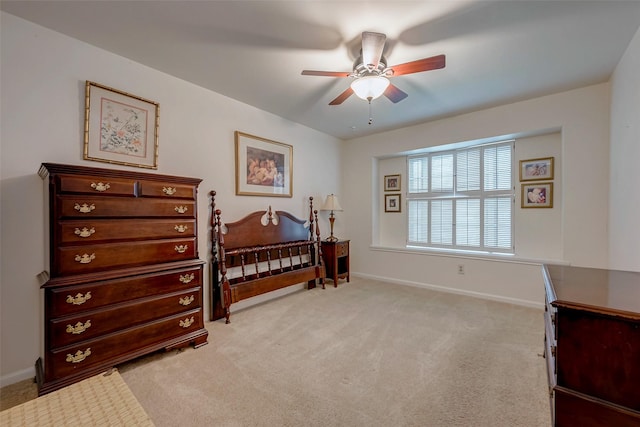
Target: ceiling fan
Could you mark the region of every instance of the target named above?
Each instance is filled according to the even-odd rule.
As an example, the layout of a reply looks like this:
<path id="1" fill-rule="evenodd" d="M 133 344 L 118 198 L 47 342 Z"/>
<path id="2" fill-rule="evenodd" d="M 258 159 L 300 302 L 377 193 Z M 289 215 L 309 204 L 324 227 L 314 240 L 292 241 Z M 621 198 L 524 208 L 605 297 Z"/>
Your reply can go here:
<path id="1" fill-rule="evenodd" d="M 387 66 L 387 61 L 383 54 L 386 38 L 385 34 L 373 32 L 363 32 L 361 55 L 354 61 L 353 72 L 339 72 L 303 70 L 301 75 L 336 77 L 350 77 L 354 78 L 349 88 L 329 103 L 329 105 L 340 105 L 354 93 L 359 97 L 370 102 L 384 94 L 391 102 L 396 103 L 406 98 L 409 95 L 391 83 L 388 78 L 403 75 L 444 68 L 445 64 L 445 55 L 439 55 L 393 66 Z"/>

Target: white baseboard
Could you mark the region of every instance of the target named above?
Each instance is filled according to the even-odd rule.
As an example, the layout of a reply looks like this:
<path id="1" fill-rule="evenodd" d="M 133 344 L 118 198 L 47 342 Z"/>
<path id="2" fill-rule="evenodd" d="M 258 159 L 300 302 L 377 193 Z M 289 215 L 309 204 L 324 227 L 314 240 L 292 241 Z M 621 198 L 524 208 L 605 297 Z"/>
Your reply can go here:
<path id="1" fill-rule="evenodd" d="M 36 374 L 35 370 L 35 366 L 30 368 L 29 368 L 0 377 L 0 387 L 4 387 L 27 379 L 34 379 Z"/>
<path id="2" fill-rule="evenodd" d="M 417 282 L 402 280 L 365 274 L 363 273 L 351 272 L 350 275 L 356 277 L 360 277 L 368 279 L 382 281 L 400 285 L 416 287 L 454 294 L 469 296 L 482 299 L 501 302 L 538 309 L 544 309 L 544 304 L 536 301 L 531 301 L 514 298 L 491 294 L 460 289 L 441 286 Z"/>

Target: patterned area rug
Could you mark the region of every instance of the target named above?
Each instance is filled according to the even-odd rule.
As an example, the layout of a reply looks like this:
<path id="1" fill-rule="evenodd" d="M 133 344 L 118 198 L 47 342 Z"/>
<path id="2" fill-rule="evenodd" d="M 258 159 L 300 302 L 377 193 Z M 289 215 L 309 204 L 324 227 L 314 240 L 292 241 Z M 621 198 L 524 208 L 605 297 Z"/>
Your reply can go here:
<path id="1" fill-rule="evenodd" d="M 98 375 L 1 412 L 0 413 L 0 426 L 56 426 L 155 426 L 150 418 L 125 383 L 117 370 L 112 371 Z"/>

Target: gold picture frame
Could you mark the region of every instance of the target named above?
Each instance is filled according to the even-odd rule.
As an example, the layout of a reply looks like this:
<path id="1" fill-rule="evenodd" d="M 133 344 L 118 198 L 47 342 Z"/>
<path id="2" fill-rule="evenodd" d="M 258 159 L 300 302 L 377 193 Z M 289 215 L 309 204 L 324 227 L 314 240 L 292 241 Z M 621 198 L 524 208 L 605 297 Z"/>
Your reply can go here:
<path id="1" fill-rule="evenodd" d="M 401 212 L 401 194 L 388 194 L 386 195 L 385 196 L 385 212 Z"/>
<path id="2" fill-rule="evenodd" d="M 400 191 L 401 189 L 401 175 L 399 174 L 396 174 L 392 175 L 385 175 L 384 178 L 384 191 Z"/>
<path id="3" fill-rule="evenodd" d="M 235 130 L 235 157 L 236 179 L 236 195 L 286 197 L 293 197 L 293 147 L 290 145 L 245 133 Z"/>
<path id="4" fill-rule="evenodd" d="M 553 183 L 549 182 L 540 182 L 538 183 L 531 183 L 521 184 L 521 208 L 553 208 Z"/>
<path id="5" fill-rule="evenodd" d="M 87 160 L 152 169 L 157 169 L 158 161 L 159 103 L 152 101 L 93 82 L 86 80 L 85 91 L 85 121 L 83 159 Z"/>
<path id="6" fill-rule="evenodd" d="M 524 160 L 520 160 L 520 181 L 529 181 L 552 180 L 554 177 L 554 157 L 549 157 L 547 158 L 540 158 Z"/>

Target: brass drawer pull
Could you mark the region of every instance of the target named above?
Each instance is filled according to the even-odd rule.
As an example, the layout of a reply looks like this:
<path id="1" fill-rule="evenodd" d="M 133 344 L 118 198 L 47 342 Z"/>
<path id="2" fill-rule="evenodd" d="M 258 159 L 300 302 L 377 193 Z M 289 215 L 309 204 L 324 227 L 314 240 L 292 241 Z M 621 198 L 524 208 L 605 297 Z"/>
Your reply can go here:
<path id="1" fill-rule="evenodd" d="M 185 225 L 177 224 L 179 225 L 175 225 L 174 229 L 179 233 L 183 233 L 187 231 L 188 227 L 189 226 Z"/>
<path id="2" fill-rule="evenodd" d="M 191 304 L 194 300 L 194 295 L 190 295 L 192 296 L 180 298 L 179 300 L 179 304 L 185 306 L 187 306 Z"/>
<path id="3" fill-rule="evenodd" d="M 163 189 L 162 190 L 165 195 L 173 195 L 176 193 L 177 189 L 172 187 L 163 187 Z"/>
<path id="4" fill-rule="evenodd" d="M 187 328 L 191 326 L 194 322 L 194 318 L 193 315 L 190 319 L 188 318 L 184 319 L 186 320 L 180 320 L 179 325 L 181 327 L 186 329 Z"/>
<path id="5" fill-rule="evenodd" d="M 186 206 L 176 206 L 175 209 L 176 212 L 180 214 L 183 214 L 187 212 L 188 211 L 188 207 Z"/>
<path id="6" fill-rule="evenodd" d="M 91 325 L 91 321 L 87 320 L 84 324 L 81 322 L 77 322 L 75 326 L 68 324 L 66 328 L 66 332 L 72 334 L 76 334 L 74 335 L 80 334 L 87 330 Z"/>
<path id="7" fill-rule="evenodd" d="M 179 280 L 181 283 L 186 284 L 190 283 L 195 277 L 194 273 L 190 273 L 192 274 L 180 275 Z"/>
<path id="8" fill-rule="evenodd" d="M 74 234 L 77 235 L 82 238 L 90 237 L 91 235 L 95 233 L 95 229 L 96 228 L 92 227 L 89 229 L 86 227 L 81 228 L 83 229 L 75 228 Z"/>
<path id="9" fill-rule="evenodd" d="M 92 212 L 96 208 L 94 204 L 89 205 L 85 203 L 81 205 L 77 203 L 76 203 L 74 207 L 74 209 L 80 212 L 81 213 L 88 213 Z"/>
<path id="10" fill-rule="evenodd" d="M 74 297 L 70 295 L 67 296 L 66 302 L 70 304 L 77 305 L 81 305 L 83 304 L 90 299 L 91 299 L 91 292 L 89 291 L 84 295 L 80 293 L 79 293 Z"/>
<path id="11" fill-rule="evenodd" d="M 108 183 L 104 183 L 101 182 L 97 183 L 93 183 L 91 184 L 91 188 L 95 189 L 96 191 L 103 192 L 109 189 L 110 188 L 110 184 Z"/>
<path id="12" fill-rule="evenodd" d="M 178 245 L 174 247 L 175 251 L 182 254 L 183 253 L 185 253 L 188 248 L 188 245 Z"/>
<path id="13" fill-rule="evenodd" d="M 87 349 L 84 353 L 80 350 L 78 350 L 75 354 L 75 355 L 71 354 L 67 354 L 66 361 L 70 363 L 79 363 L 83 361 L 90 355 L 91 355 L 91 350 L 92 349 L 88 348 Z"/>
<path id="14" fill-rule="evenodd" d="M 87 264 L 91 263 L 96 257 L 94 252 L 90 255 L 85 253 L 86 254 L 80 255 L 76 255 L 75 257 L 75 261 L 80 263 L 83 264 Z"/>

